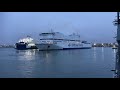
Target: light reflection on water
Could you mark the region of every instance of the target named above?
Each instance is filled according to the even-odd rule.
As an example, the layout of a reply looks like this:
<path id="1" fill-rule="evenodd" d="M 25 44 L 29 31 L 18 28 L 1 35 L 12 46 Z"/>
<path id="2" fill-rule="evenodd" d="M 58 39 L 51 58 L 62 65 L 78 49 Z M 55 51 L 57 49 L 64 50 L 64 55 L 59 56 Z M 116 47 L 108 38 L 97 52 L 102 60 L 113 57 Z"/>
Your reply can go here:
<path id="1" fill-rule="evenodd" d="M 31 77 L 32 74 L 34 70 L 35 64 L 35 62 L 33 62 L 35 59 L 35 50 L 17 50 L 16 53 L 17 53 L 17 57 L 18 59 L 16 60 L 20 60 L 20 64 L 18 65 L 19 71 L 20 73 L 21 71 L 21 75 L 26 78 L 27 76 L 27 78 Z"/>
<path id="2" fill-rule="evenodd" d="M 96 47 L 94 47 L 93 50 L 93 60 L 96 61 Z"/>
<path id="3" fill-rule="evenodd" d="M 34 60 L 35 58 L 35 50 L 19 50 L 15 52 L 18 54 L 18 60 Z"/>
<path id="4" fill-rule="evenodd" d="M 51 61 L 50 59 L 53 57 L 51 57 L 52 53 L 51 55 L 50 51 L 45 51 L 31 50 L 17 50 L 16 53 L 18 54 L 17 57 L 20 62 L 19 67 L 18 65 L 19 69 L 20 73 L 21 71 L 22 76 L 24 76 L 26 78 L 32 77 L 32 76 L 36 70 L 36 66 L 37 62 L 41 64 L 47 65 L 46 66 L 46 68 L 48 64 L 52 62 Z"/>
<path id="5" fill-rule="evenodd" d="M 113 49 L 113 55 L 115 59 L 116 57 L 116 55 L 117 49 Z"/>
<path id="6" fill-rule="evenodd" d="M 104 53 L 105 55 L 104 51 L 104 47 L 102 47 L 102 54 L 101 52 L 102 57 L 101 55 L 103 62 L 104 60 Z"/>
<path id="7" fill-rule="evenodd" d="M 97 48 L 95 47 L 91 49 L 87 49 L 69 50 L 65 50 L 47 51 L 29 50 L 13 50 L 15 49 L 8 50 L 10 55 L 7 57 L 5 57 L 10 59 L 3 60 L 4 61 L 0 62 L 0 65 L 4 65 L 4 62 L 8 67 L 8 69 L 0 69 L 1 70 L 3 70 L 3 72 L 11 71 L 14 70 L 14 73 L 10 72 L 13 76 L 18 77 L 27 77 L 25 78 L 32 77 L 86 77 L 84 78 L 90 77 L 94 78 L 95 77 L 110 77 L 112 78 L 113 73 L 109 70 L 113 69 L 115 60 L 116 50 L 114 50 L 110 48 Z M 7 64 L 7 60 L 11 63 L 8 66 Z M 2 54 L 7 55 L 7 49 L 4 54 L 3 52 Z M 15 71 L 14 68 L 17 68 Z M 113 60 L 114 58 L 114 62 Z M 1 72 L 0 74 L 2 74 Z M 13 59 L 15 60 L 12 60 Z M 7 71 L 4 71 L 5 70 Z"/>

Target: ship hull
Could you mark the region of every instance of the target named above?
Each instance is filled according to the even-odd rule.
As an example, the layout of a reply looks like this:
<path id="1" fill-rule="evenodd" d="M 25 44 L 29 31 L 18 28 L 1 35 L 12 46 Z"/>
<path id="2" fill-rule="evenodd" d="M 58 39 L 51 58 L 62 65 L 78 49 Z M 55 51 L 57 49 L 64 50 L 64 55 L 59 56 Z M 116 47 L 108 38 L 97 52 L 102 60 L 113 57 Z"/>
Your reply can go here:
<path id="1" fill-rule="evenodd" d="M 62 50 L 63 48 L 57 45 L 51 44 L 36 44 L 36 47 L 40 50 Z"/>
<path id="2" fill-rule="evenodd" d="M 112 49 L 119 49 L 116 47 L 112 47 Z"/>
<path id="3" fill-rule="evenodd" d="M 63 50 L 76 49 L 90 49 L 91 47 L 91 45 L 84 46 L 74 47 L 65 46 L 54 44 L 36 44 L 36 47 L 40 50 Z"/>
<path id="4" fill-rule="evenodd" d="M 75 49 L 91 49 L 91 47 L 82 47 L 78 48 L 63 48 L 63 50 Z"/>
<path id="5" fill-rule="evenodd" d="M 32 49 L 37 49 L 37 47 L 35 46 L 27 47 L 27 44 L 16 43 L 15 49 L 19 50 L 23 50 Z"/>

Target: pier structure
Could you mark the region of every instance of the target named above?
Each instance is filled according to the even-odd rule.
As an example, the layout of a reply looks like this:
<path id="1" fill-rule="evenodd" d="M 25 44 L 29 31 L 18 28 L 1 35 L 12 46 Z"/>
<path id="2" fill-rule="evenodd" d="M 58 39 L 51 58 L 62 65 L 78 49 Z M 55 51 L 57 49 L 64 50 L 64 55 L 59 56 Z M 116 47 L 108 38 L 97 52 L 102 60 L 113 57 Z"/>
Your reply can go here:
<path id="1" fill-rule="evenodd" d="M 117 25 L 117 35 L 116 40 L 118 44 L 118 47 L 116 55 L 115 68 L 114 73 L 115 71 L 115 78 L 120 78 L 120 17 L 119 19 L 120 15 L 119 17 L 119 12 L 117 12 L 117 19 L 115 19 L 114 24 L 116 27 Z"/>

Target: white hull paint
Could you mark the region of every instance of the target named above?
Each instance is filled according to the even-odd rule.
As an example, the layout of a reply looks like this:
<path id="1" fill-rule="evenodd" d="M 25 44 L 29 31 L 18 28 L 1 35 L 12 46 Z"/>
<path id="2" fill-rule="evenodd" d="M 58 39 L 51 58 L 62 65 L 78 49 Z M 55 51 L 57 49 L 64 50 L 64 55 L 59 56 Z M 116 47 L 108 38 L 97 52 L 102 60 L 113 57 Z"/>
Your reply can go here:
<path id="1" fill-rule="evenodd" d="M 60 49 L 62 50 L 63 48 L 56 45 L 50 44 L 36 44 L 37 48 L 40 50 L 59 50 L 57 49 L 61 50 Z"/>
<path id="2" fill-rule="evenodd" d="M 63 44 L 64 43 L 58 44 L 60 43 L 56 44 L 36 44 L 36 45 L 39 50 L 58 50 L 71 49 L 88 49 L 92 47 L 91 44 L 84 44 L 80 43 L 82 44 L 78 44 L 71 46 L 73 45 L 69 45 L 69 43 Z"/>

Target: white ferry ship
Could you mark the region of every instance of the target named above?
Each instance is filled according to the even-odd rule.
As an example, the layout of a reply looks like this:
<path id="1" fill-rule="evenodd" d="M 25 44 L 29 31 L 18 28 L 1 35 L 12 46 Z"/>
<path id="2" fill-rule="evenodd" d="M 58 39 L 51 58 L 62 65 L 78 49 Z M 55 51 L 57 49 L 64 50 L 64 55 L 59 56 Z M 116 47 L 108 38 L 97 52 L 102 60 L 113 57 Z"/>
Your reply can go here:
<path id="1" fill-rule="evenodd" d="M 50 31 L 48 32 L 40 33 L 39 35 L 40 37 L 38 42 L 35 43 L 37 44 L 35 44 L 38 49 L 41 50 L 57 50 L 62 49 L 60 50 L 69 49 L 88 49 L 92 47 L 92 44 L 87 42 L 88 41 L 81 41 L 80 39 L 80 35 L 74 33 L 70 35 L 66 36 L 63 34 L 59 32 Z"/>

